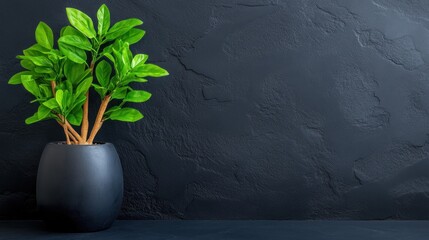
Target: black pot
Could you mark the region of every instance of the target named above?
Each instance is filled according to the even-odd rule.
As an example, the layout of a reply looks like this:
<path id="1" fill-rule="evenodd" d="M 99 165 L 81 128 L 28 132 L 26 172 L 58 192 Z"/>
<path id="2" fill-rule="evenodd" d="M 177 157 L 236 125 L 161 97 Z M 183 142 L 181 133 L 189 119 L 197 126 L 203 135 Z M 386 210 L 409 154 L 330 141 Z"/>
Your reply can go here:
<path id="1" fill-rule="evenodd" d="M 70 145 L 54 142 L 46 145 L 39 164 L 37 179 L 37 187 L 36 192 L 38 208 L 43 218 L 50 228 L 60 231 L 71 231 L 84 232 L 97 231 L 109 228 L 117 216 L 122 203 L 123 191 L 123 176 L 121 163 L 119 157 L 113 144 L 109 143 L 96 144 L 92 145 Z"/>

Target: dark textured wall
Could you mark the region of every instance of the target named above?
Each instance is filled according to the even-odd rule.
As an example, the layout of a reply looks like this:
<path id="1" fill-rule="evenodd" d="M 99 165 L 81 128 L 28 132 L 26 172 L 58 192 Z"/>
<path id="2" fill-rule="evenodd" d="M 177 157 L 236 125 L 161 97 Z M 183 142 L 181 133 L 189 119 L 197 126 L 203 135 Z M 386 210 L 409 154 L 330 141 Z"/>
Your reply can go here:
<path id="1" fill-rule="evenodd" d="M 429 218 L 429 67 L 429 1 L 375 0 L 300 1 L 272 0 L 172 0 L 152 1 L 124 0 L 107 2 L 114 20 L 137 16 L 145 21 L 146 38 L 133 49 L 150 54 L 150 59 L 170 71 L 170 77 L 150 81 L 144 87 L 154 94 L 151 101 L 138 107 L 146 114 L 145 119 L 135 124 L 107 122 L 98 139 L 112 142 L 116 145 L 123 163 L 126 190 L 121 218 L 248 219 L 385 219 L 390 218 L 413 219 Z M 34 30 L 39 20 L 45 21 L 57 31 L 66 23 L 65 6 L 76 7 L 94 15 L 101 1 L 0 1 L 0 74 L 2 81 L 0 89 L 0 218 L 19 218 L 38 217 L 35 208 L 35 183 L 38 159 L 46 142 L 63 139 L 61 129 L 51 121 L 29 126 L 23 120 L 35 111 L 35 106 L 28 104 L 30 97 L 19 87 L 6 85 L 6 81 L 19 67 L 15 55 L 34 42 Z"/>

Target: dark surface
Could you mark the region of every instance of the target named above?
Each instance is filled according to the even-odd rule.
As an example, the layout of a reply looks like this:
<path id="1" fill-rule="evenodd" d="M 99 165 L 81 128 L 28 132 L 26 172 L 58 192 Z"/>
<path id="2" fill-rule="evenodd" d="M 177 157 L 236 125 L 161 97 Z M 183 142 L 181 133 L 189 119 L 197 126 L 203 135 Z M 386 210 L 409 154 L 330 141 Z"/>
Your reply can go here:
<path id="1" fill-rule="evenodd" d="M 389 240 L 417 240 L 426 239 L 429 234 L 429 222 L 425 221 L 322 221 L 117 221 L 110 229 L 100 232 L 79 234 L 75 233 L 57 233 L 45 231 L 42 222 L 28 221 L 0 222 L 0 239 L 10 240 L 27 239 L 47 239 L 51 240 L 60 239 L 77 239 L 81 240 L 88 239 L 94 240 L 123 239 L 140 239 L 151 240 L 172 239 L 177 240 L 192 239 L 207 240 L 205 239 L 222 240 L 234 239 L 243 240 L 263 239 L 272 240 L 283 240 L 287 239 L 300 240 Z"/>
<path id="2" fill-rule="evenodd" d="M 64 8 L 71 5 L 94 15 L 101 2 L 107 2 L 115 21 L 129 16 L 144 19 L 145 39 L 133 49 L 149 54 L 150 60 L 169 70 L 170 77 L 152 80 L 141 87 L 153 93 L 151 101 L 138 106 L 145 115 L 143 120 L 134 124 L 111 122 L 105 124 L 97 140 L 113 142 L 117 148 L 124 168 L 125 192 L 121 218 L 150 219 L 373 219 L 429 219 L 429 51 L 429 1 L 373 0 L 302 0 L 148 0 L 94 1 L 15 0 L 0 2 L 0 75 L 3 83 L 0 87 L 0 218 L 36 218 L 35 189 L 37 164 L 44 145 L 50 141 L 63 140 L 62 131 L 53 121 L 25 127 L 24 120 L 37 109 L 28 103 L 31 98 L 19 87 L 6 85 L 7 78 L 20 68 L 14 57 L 33 42 L 35 28 L 39 20 L 47 22 L 57 32 L 67 22 Z"/>
<path id="3" fill-rule="evenodd" d="M 44 150 L 40 162 L 38 171 L 36 192 L 37 204 L 40 214 L 53 229 L 64 229 L 69 231 L 88 232 L 100 230 L 110 227 L 113 222 L 117 217 L 121 207 L 123 196 L 123 175 L 121 163 L 115 148 L 111 143 L 98 144 L 94 145 L 74 145 L 58 144 L 58 142 L 48 143 Z"/>

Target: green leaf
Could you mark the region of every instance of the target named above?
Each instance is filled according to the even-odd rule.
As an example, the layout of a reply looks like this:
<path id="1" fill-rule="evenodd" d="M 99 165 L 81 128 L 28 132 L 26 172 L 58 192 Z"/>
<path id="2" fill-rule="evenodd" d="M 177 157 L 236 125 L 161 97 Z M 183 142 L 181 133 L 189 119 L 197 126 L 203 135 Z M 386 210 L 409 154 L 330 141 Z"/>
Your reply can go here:
<path id="1" fill-rule="evenodd" d="M 96 75 L 97 79 L 101 86 L 105 87 L 107 88 L 109 84 L 110 78 L 112 71 L 111 65 L 107 62 L 108 61 L 103 60 L 97 65 L 96 70 Z"/>
<path id="2" fill-rule="evenodd" d="M 75 126 L 80 126 L 82 121 L 83 115 L 83 110 L 82 108 L 78 108 L 74 111 L 73 111 L 67 115 L 67 119 L 69 123 Z"/>
<path id="3" fill-rule="evenodd" d="M 8 84 L 15 85 L 20 84 L 22 83 L 21 78 L 21 76 L 25 75 L 29 75 L 32 73 L 28 71 L 22 71 L 24 72 L 20 72 L 15 74 L 9 79 Z"/>
<path id="4" fill-rule="evenodd" d="M 92 20 L 89 16 L 77 9 L 71 8 L 66 8 L 66 11 L 68 19 L 71 25 L 74 27 L 86 36 L 91 39 L 96 37 L 96 33 L 93 24 Z"/>
<path id="5" fill-rule="evenodd" d="M 22 75 L 21 77 L 21 81 L 25 89 L 36 97 L 36 98 L 40 96 L 40 91 L 38 86 L 34 79 L 33 80 L 32 75 Z"/>
<path id="6" fill-rule="evenodd" d="M 93 85 L 95 91 L 99 94 L 101 98 L 104 98 L 107 92 L 107 88 L 101 86 L 96 84 L 92 84 L 92 87 Z"/>
<path id="7" fill-rule="evenodd" d="M 20 65 L 24 68 L 28 70 L 32 70 L 36 67 L 35 66 L 30 60 L 24 60 L 26 59 L 20 61 Z"/>
<path id="8" fill-rule="evenodd" d="M 120 21 L 113 25 L 107 33 L 106 35 L 106 39 L 109 40 L 113 40 L 128 32 L 130 30 L 135 27 L 143 24 L 144 23 L 140 20 L 135 18 L 130 18 L 132 19 L 128 19 Z"/>
<path id="9" fill-rule="evenodd" d="M 52 29 L 45 23 L 44 22 L 40 22 L 37 27 L 35 33 L 36 42 L 42 46 L 48 49 L 52 49 L 53 48 L 53 44 L 54 42 Z"/>
<path id="10" fill-rule="evenodd" d="M 142 83 L 147 82 L 149 81 L 143 78 L 129 77 L 121 81 L 121 85 L 127 85 L 132 82 L 137 82 Z"/>
<path id="11" fill-rule="evenodd" d="M 131 45 L 132 44 L 134 44 L 141 40 L 145 34 L 145 31 L 140 29 L 133 28 L 124 34 L 118 39 L 120 39 L 125 42 L 127 42 Z"/>
<path id="12" fill-rule="evenodd" d="M 56 94 L 55 98 L 58 105 L 61 110 L 65 109 L 63 107 L 64 91 L 60 89 L 61 90 L 57 90 L 56 93 Z"/>
<path id="13" fill-rule="evenodd" d="M 86 38 L 86 36 L 79 31 L 74 28 L 70 26 L 67 26 L 63 28 L 61 38 L 62 36 L 73 35 L 78 36 L 82 38 Z"/>
<path id="14" fill-rule="evenodd" d="M 133 71 L 134 74 L 139 77 L 148 77 L 146 76 L 155 77 L 161 77 L 169 75 L 169 73 L 164 69 L 156 65 L 152 64 L 145 64 L 143 65 L 139 65 L 134 68 Z"/>
<path id="15" fill-rule="evenodd" d="M 152 94 L 148 92 L 141 90 L 134 90 L 129 92 L 128 92 L 124 100 L 126 102 L 132 102 L 139 103 L 148 101 L 151 97 Z"/>
<path id="16" fill-rule="evenodd" d="M 38 119 L 44 119 L 49 116 L 49 115 L 51 111 L 52 110 L 47 107 L 43 105 L 40 105 L 38 109 L 37 116 L 38 114 Z"/>
<path id="17" fill-rule="evenodd" d="M 79 96 L 80 95 L 86 94 L 86 93 L 89 89 L 92 83 L 92 77 L 89 77 L 85 79 L 77 86 L 75 95 Z"/>
<path id="18" fill-rule="evenodd" d="M 52 96 L 52 89 L 50 85 L 51 84 L 41 84 L 40 83 L 39 88 L 41 92 L 41 96 L 45 98 L 51 98 Z"/>
<path id="19" fill-rule="evenodd" d="M 76 108 L 82 108 L 83 105 L 86 100 L 86 95 L 74 95 L 72 107 L 71 106 L 72 112 L 76 110 Z"/>
<path id="20" fill-rule="evenodd" d="M 107 53 L 102 54 L 109 59 L 112 63 L 115 63 L 116 62 L 113 56 L 111 55 L 113 54 Z"/>
<path id="21" fill-rule="evenodd" d="M 63 43 L 72 46 L 77 47 L 77 48 L 89 51 L 92 49 L 92 45 L 89 40 L 85 37 L 81 37 L 77 35 L 66 35 L 58 39 L 59 43 Z"/>
<path id="22" fill-rule="evenodd" d="M 114 90 L 112 95 L 111 96 L 112 99 L 123 99 L 125 98 L 127 93 L 128 87 L 122 87 Z"/>
<path id="23" fill-rule="evenodd" d="M 114 106 L 110 108 L 105 112 L 105 115 L 109 115 L 113 112 L 118 110 L 122 108 L 119 106 Z"/>
<path id="24" fill-rule="evenodd" d="M 114 120 L 122 121 L 127 122 L 135 122 L 143 118 L 143 116 L 137 109 L 131 108 L 123 108 L 112 112 L 109 117 L 109 119 Z"/>
<path id="25" fill-rule="evenodd" d="M 42 103 L 43 105 L 52 110 L 59 108 L 60 106 L 57 101 L 56 98 L 52 98 Z"/>
<path id="26" fill-rule="evenodd" d="M 144 54 L 136 54 L 133 59 L 131 65 L 132 69 L 133 68 L 139 65 L 143 65 L 147 60 L 148 59 L 148 55 Z"/>
<path id="27" fill-rule="evenodd" d="M 40 121 L 42 120 L 38 118 L 38 112 L 35 113 L 35 114 L 25 120 L 25 122 L 27 125 L 35 123 L 39 121 Z"/>
<path id="28" fill-rule="evenodd" d="M 74 84 L 76 84 L 81 80 L 82 76 L 85 72 L 85 65 L 83 64 L 79 64 L 69 60 L 66 60 L 64 64 L 64 69 L 63 67 L 64 74 L 67 80 L 71 81 Z"/>
<path id="29" fill-rule="evenodd" d="M 105 4 L 102 4 L 100 8 L 99 8 L 97 12 L 98 26 L 98 34 L 101 36 L 107 33 L 108 30 L 110 26 L 110 12 L 108 8 Z"/>
<path id="30" fill-rule="evenodd" d="M 35 67 L 34 71 L 37 73 L 46 74 L 54 73 L 53 69 L 49 67 Z"/>
<path id="31" fill-rule="evenodd" d="M 73 46 L 59 42 L 59 47 L 62 53 L 70 60 L 76 63 L 77 63 L 81 64 L 86 62 L 87 58 L 86 52 L 83 50 Z"/>
<path id="32" fill-rule="evenodd" d="M 44 67 L 52 67 L 53 65 L 52 63 L 47 57 L 43 56 L 23 56 L 22 59 L 27 60 L 31 60 L 34 65 Z"/>
<path id="33" fill-rule="evenodd" d="M 120 49 L 117 49 L 113 48 L 113 52 L 115 59 L 115 67 L 119 76 L 119 79 L 122 79 L 127 74 L 131 67 L 132 55 L 129 50 L 129 44 L 125 42 L 120 41 Z"/>
<path id="34" fill-rule="evenodd" d="M 70 106 L 72 106 L 73 102 L 73 96 L 71 92 L 72 91 L 66 90 L 65 89 L 63 96 L 63 106 L 65 114 L 66 116 L 68 112 L 67 110 L 71 110 Z"/>

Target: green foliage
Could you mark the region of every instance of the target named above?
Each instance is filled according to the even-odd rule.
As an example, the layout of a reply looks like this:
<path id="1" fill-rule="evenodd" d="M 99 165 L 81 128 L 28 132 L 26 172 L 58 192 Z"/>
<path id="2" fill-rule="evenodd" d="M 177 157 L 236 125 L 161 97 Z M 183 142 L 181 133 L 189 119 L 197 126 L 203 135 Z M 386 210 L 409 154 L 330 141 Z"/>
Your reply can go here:
<path id="1" fill-rule="evenodd" d="M 127 122 L 134 122 L 139 120 L 143 118 L 143 116 L 137 109 L 131 108 L 121 108 L 123 109 L 118 109 L 110 113 L 109 118 L 109 119 L 114 120 L 122 121 Z"/>
<path id="2" fill-rule="evenodd" d="M 53 33 L 51 29 L 46 23 L 42 22 L 40 22 L 36 29 L 35 35 L 36 41 L 39 44 L 44 47 L 48 49 L 52 49 L 54 44 L 54 40 Z"/>
<path id="3" fill-rule="evenodd" d="M 54 119 L 58 121 L 63 121 L 62 116 L 71 124 L 78 126 L 82 123 L 83 113 L 82 109 L 89 89 L 93 88 L 99 95 L 101 99 L 109 97 L 110 101 L 110 107 L 103 116 L 103 120 L 114 120 L 132 122 L 140 120 L 144 116 L 136 109 L 123 106 L 128 102 L 139 103 L 148 101 L 152 95 L 147 91 L 133 89 L 129 84 L 147 82 L 147 77 L 160 77 L 169 75 L 166 70 L 153 64 L 147 63 L 148 56 L 144 54 L 133 54 L 129 46 L 137 43 L 145 36 L 145 31 L 136 27 L 144 24 L 140 19 L 132 18 L 123 20 L 111 25 L 110 12 L 107 6 L 103 4 L 97 11 L 97 31 L 95 30 L 93 20 L 86 14 L 74 8 L 66 8 L 66 12 L 70 25 L 62 28 L 55 47 L 54 35 L 52 29 L 44 22 L 39 23 L 35 32 L 35 44 L 24 50 L 22 54 L 17 56 L 24 70 L 15 74 L 9 79 L 8 83 L 14 85 L 22 85 L 34 98 L 33 102 L 38 104 L 37 112 L 25 120 L 26 124 L 30 124 L 47 119 Z"/>

